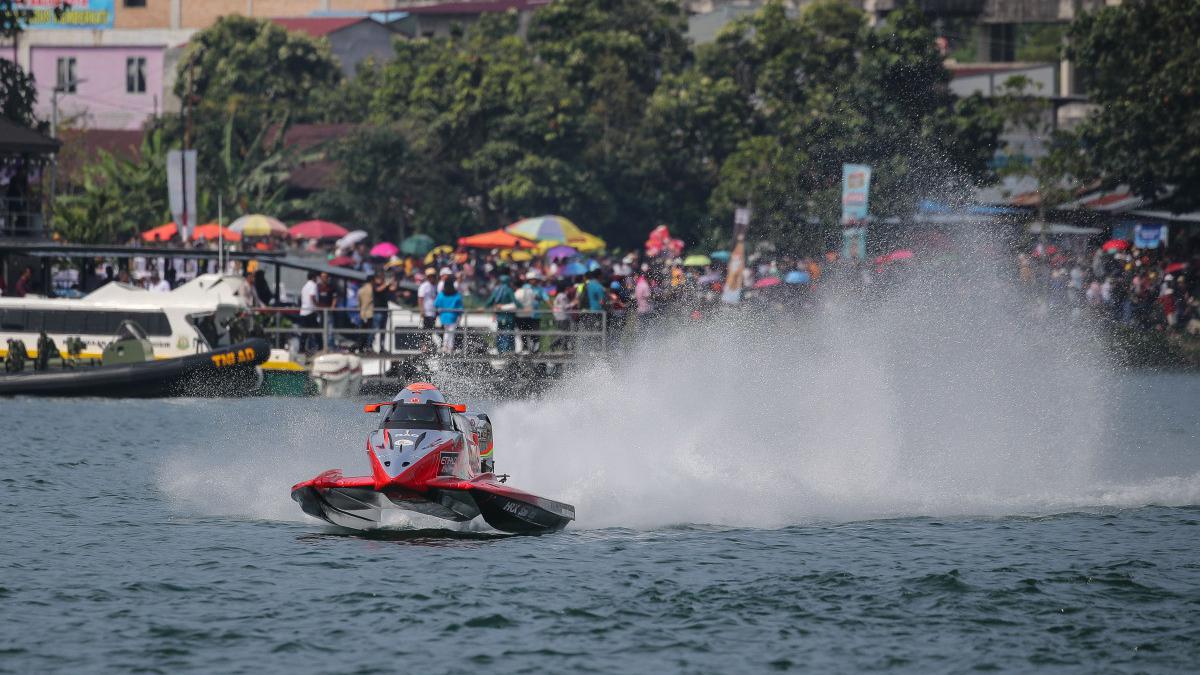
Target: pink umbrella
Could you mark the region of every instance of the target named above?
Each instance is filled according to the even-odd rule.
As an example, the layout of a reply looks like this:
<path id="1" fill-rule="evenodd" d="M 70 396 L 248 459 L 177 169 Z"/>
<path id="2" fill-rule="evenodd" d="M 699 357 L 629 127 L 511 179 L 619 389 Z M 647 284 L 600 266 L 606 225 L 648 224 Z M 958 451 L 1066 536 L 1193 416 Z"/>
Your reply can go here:
<path id="1" fill-rule="evenodd" d="M 777 285 L 781 283 L 780 279 L 777 277 L 766 277 L 761 279 L 760 279 L 754 283 L 753 288 L 764 288 Z"/>
<path id="2" fill-rule="evenodd" d="M 322 220 L 310 220 L 298 224 L 290 228 L 288 232 L 290 237 L 300 239 L 337 239 L 348 234 L 348 230 L 341 226 L 331 222 Z"/>
<path id="3" fill-rule="evenodd" d="M 908 259 L 912 259 L 914 255 L 913 251 L 906 249 L 892 251 L 885 257 L 889 261 L 894 261 Z"/>
<path id="4" fill-rule="evenodd" d="M 370 249 L 369 255 L 373 257 L 385 258 L 389 258 L 399 253 L 399 248 L 394 244 L 387 242 L 381 242 Z"/>

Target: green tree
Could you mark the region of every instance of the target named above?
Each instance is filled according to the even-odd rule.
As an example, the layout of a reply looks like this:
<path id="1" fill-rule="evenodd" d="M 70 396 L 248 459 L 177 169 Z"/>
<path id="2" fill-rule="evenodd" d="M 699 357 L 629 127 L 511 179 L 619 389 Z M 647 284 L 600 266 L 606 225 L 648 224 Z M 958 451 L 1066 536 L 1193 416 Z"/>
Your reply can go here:
<path id="1" fill-rule="evenodd" d="M 1081 15 L 1069 28 L 1069 55 L 1076 63 L 1087 68 L 1085 80 L 1091 102 L 1099 107 L 1081 123 L 1078 131 L 1090 177 L 1102 179 L 1108 188 L 1124 182 L 1142 199 L 1161 200 L 1163 205 L 1178 212 L 1200 207 L 1200 67 L 1200 4 L 1192 0 L 1129 0 L 1124 3 Z"/>
<path id="2" fill-rule="evenodd" d="M 890 14 L 886 23 L 871 30 L 861 12 L 835 0 L 817 0 L 790 19 L 780 3 L 770 3 L 755 14 L 738 20 L 720 34 L 715 44 L 699 53 L 700 67 L 713 76 L 728 72 L 751 105 L 744 125 L 757 136 L 728 158 L 710 203 L 716 223 L 727 223 L 736 204 L 752 200 L 755 206 L 757 230 L 780 243 L 809 250 L 826 244 L 822 239 L 835 225 L 842 163 L 866 163 L 873 167 L 872 216 L 910 216 L 920 198 L 991 179 L 988 164 L 1003 123 L 978 96 L 958 100 L 948 89 L 949 75 L 935 46 L 933 32 L 922 13 L 911 4 Z"/>
<path id="3" fill-rule="evenodd" d="M 458 187 L 446 181 L 439 161 L 441 150 L 433 138 L 400 123 L 365 127 L 330 148 L 329 158 L 337 163 L 333 186 L 310 197 L 305 206 L 317 216 L 339 222 L 350 223 L 367 230 L 377 237 L 398 242 L 412 232 L 424 232 L 443 240 L 452 238 L 465 231 L 472 231 L 473 213 L 467 208 L 465 196 Z"/>
<path id="4" fill-rule="evenodd" d="M 306 120 L 320 115 L 312 108 L 318 92 L 335 88 L 341 80 L 341 71 L 326 42 L 295 32 L 290 32 L 268 20 L 249 18 L 234 14 L 222 17 L 212 25 L 192 36 L 177 67 L 174 91 L 183 100 L 191 100 L 200 115 L 210 114 L 211 110 L 225 110 L 231 107 L 252 108 L 260 112 L 287 110 L 297 119 Z"/>
<path id="5" fill-rule="evenodd" d="M 38 126 L 38 122 L 34 116 L 33 111 L 37 98 L 37 93 L 33 76 L 25 73 L 19 65 L 6 59 L 0 59 L 0 115 L 23 127 L 34 128 Z"/>
<path id="6" fill-rule="evenodd" d="M 60 195 L 56 201 L 55 231 L 66 240 L 77 243 L 108 243 L 135 235 L 141 230 L 170 220 L 169 205 L 167 200 L 166 157 L 167 148 L 162 131 L 152 131 L 143 138 L 138 159 L 125 159 L 101 150 L 95 161 L 84 167 L 81 190 L 77 193 Z"/>

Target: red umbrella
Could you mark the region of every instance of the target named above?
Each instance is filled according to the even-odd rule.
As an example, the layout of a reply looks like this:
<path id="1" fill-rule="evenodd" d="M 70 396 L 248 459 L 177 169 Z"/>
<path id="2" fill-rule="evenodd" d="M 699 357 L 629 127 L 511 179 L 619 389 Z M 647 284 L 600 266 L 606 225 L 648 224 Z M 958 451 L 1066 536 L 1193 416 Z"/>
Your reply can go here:
<path id="1" fill-rule="evenodd" d="M 1183 270 L 1187 267 L 1187 263 L 1181 262 L 1175 262 L 1168 265 L 1165 269 L 1165 273 L 1173 273 L 1178 272 Z"/>
<path id="2" fill-rule="evenodd" d="M 167 241 L 173 238 L 177 235 L 178 229 L 174 221 L 166 224 L 153 228 L 142 233 L 143 240 L 148 241 Z"/>
<path id="3" fill-rule="evenodd" d="M 210 223 L 194 227 L 191 238 L 196 241 L 202 238 L 215 241 L 223 237 L 226 241 L 236 242 L 241 240 L 241 235 L 225 227 L 221 227 L 216 223 Z"/>
<path id="4" fill-rule="evenodd" d="M 322 239 L 338 239 L 348 234 L 348 229 L 331 222 L 322 220 L 309 220 L 289 228 L 288 233 L 291 238 Z"/>
<path id="5" fill-rule="evenodd" d="M 1130 242 L 1119 239 L 1112 239 L 1102 244 L 1102 250 L 1111 252 L 1119 250 L 1123 251 L 1130 247 Z"/>
<path id="6" fill-rule="evenodd" d="M 349 267 L 354 265 L 354 258 L 347 256 L 338 256 L 328 261 L 329 265 L 337 267 Z"/>
<path id="7" fill-rule="evenodd" d="M 777 277 L 767 277 L 760 279 L 754 283 L 753 288 L 763 288 L 778 285 L 782 281 Z"/>

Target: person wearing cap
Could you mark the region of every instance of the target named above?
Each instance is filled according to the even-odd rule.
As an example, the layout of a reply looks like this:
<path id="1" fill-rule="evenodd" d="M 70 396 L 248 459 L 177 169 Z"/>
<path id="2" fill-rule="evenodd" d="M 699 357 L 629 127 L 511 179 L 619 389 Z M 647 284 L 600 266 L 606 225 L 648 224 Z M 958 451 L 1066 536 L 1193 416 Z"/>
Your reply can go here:
<path id="1" fill-rule="evenodd" d="M 422 318 L 422 329 L 428 331 L 427 338 L 422 340 L 427 349 L 432 350 L 435 346 L 433 337 L 437 316 L 435 304 L 438 295 L 438 291 L 434 283 L 436 270 L 430 267 L 425 270 L 424 278 L 418 289 L 417 294 L 418 302 L 421 308 Z"/>
<path id="2" fill-rule="evenodd" d="M 517 307 L 515 294 L 511 286 L 510 277 L 506 274 L 500 276 L 498 284 L 487 301 L 485 307 L 496 309 L 497 327 L 496 348 L 499 353 L 512 352 L 514 347 L 514 338 L 515 316 L 514 311 Z"/>
<path id="3" fill-rule="evenodd" d="M 538 330 L 540 322 L 539 308 L 543 303 L 547 303 L 549 299 L 540 283 L 540 274 L 535 270 L 530 270 L 525 277 L 525 281 L 515 295 L 516 304 L 518 308 L 516 315 L 516 327 L 519 333 L 524 350 L 531 353 L 537 353 L 540 349 L 540 336 L 529 334 Z"/>

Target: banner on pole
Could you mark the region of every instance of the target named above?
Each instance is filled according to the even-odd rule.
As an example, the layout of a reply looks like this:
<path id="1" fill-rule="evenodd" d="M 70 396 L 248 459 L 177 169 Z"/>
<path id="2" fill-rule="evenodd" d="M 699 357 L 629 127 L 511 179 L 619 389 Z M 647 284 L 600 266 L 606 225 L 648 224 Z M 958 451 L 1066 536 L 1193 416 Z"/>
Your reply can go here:
<path id="1" fill-rule="evenodd" d="M 843 228 L 843 238 L 842 257 L 848 259 L 866 260 L 866 229 L 862 227 Z"/>
<path id="2" fill-rule="evenodd" d="M 722 301 L 727 304 L 736 304 L 740 302 L 742 289 L 743 273 L 745 266 L 745 238 L 751 215 L 751 209 L 747 207 L 735 209 L 735 244 L 731 253 L 728 265 L 728 271 L 722 297 Z"/>
<path id="3" fill-rule="evenodd" d="M 196 150 L 183 151 L 173 150 L 168 152 L 167 161 L 167 171 L 170 211 L 179 231 L 181 239 L 187 240 L 192 228 L 196 223 Z"/>
<path id="4" fill-rule="evenodd" d="M 842 189 L 842 225 L 851 225 L 860 223 L 866 219 L 868 214 L 868 198 L 871 176 L 871 169 L 868 165 L 854 164 L 843 164 Z"/>

